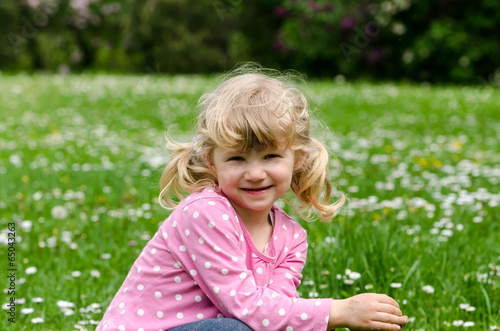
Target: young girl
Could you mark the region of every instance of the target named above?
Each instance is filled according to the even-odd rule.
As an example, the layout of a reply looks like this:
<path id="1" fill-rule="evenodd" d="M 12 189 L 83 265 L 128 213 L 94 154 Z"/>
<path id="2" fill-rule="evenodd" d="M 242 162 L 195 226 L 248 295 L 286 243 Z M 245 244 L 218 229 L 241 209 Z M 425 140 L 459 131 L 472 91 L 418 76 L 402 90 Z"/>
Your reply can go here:
<path id="1" fill-rule="evenodd" d="M 303 215 L 315 210 L 323 220 L 330 220 L 344 201 L 344 197 L 332 204 L 330 181 L 328 177 L 328 155 L 325 147 L 309 135 L 310 114 L 305 97 L 282 77 L 272 77 L 257 70 L 242 69 L 200 100 L 201 112 L 198 118 L 198 134 L 192 144 L 170 143 L 171 158 L 162 175 L 160 197 L 174 210 L 136 260 L 123 284 L 109 306 L 97 330 L 329 330 L 340 326 L 355 329 L 400 330 L 407 322 L 394 299 L 381 294 L 362 294 L 346 299 L 300 299 L 296 290 L 301 280 L 307 252 L 306 231 L 274 203 L 290 189 L 300 203 L 299 208 Z M 170 193 L 183 200 L 177 206 Z"/>

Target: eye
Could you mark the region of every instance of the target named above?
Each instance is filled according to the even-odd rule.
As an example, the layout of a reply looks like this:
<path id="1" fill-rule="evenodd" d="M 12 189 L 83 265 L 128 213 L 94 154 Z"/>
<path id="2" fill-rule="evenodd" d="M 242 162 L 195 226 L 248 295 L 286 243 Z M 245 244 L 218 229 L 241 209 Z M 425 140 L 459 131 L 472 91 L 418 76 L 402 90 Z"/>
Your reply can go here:
<path id="1" fill-rule="evenodd" d="M 230 161 L 244 161 L 244 158 L 240 156 L 234 156 L 232 157 L 231 157 L 227 160 Z"/>
<path id="2" fill-rule="evenodd" d="M 265 159 L 271 159 L 278 158 L 281 156 L 278 154 L 267 154 L 265 157 Z"/>

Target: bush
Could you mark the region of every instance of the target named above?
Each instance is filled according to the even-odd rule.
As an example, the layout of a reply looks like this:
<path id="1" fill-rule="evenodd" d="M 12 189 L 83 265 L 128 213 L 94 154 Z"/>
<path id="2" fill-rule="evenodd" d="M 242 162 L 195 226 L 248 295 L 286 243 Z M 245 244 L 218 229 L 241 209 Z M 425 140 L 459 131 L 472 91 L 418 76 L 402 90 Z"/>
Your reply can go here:
<path id="1" fill-rule="evenodd" d="M 77 2 L 64 0 L 24 1 L 6 0 L 0 3 L 0 24 L 8 37 L 0 40 L 0 68 L 16 70 L 68 70 L 120 70 L 142 72 L 158 71 L 168 73 L 203 73 L 226 71 L 241 61 L 257 61 L 265 66 L 283 69 L 292 68 L 310 75 L 332 77 L 341 74 L 350 79 L 358 78 L 463 83 L 497 84 L 500 71 L 500 45 L 497 40 L 500 27 L 500 3 L 492 0 L 483 0 L 475 3 L 444 0 L 431 1 L 389 0 L 381 2 L 372 0 L 349 1 L 345 0 L 215 0 L 211 1 L 191 0 L 81 0 Z"/>

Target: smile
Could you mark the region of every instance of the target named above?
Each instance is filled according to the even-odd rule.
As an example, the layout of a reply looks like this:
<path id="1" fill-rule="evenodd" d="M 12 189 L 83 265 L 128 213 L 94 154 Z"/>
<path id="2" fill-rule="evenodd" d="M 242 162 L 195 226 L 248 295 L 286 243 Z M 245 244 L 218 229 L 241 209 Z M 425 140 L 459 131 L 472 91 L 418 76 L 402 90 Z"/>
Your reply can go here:
<path id="1" fill-rule="evenodd" d="M 269 186 L 256 188 L 242 188 L 242 190 L 252 192 L 257 192 L 266 190 L 272 187 L 272 185 Z"/>

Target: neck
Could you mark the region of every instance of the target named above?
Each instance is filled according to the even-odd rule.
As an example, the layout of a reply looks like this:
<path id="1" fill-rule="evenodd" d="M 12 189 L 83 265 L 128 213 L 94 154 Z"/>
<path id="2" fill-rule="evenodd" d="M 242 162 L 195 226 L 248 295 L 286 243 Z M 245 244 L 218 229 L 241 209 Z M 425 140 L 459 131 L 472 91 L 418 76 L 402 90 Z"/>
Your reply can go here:
<path id="1" fill-rule="evenodd" d="M 266 245 L 268 244 L 271 238 L 273 231 L 273 226 L 270 221 L 269 215 L 271 208 L 265 210 L 259 211 L 253 211 L 245 213 L 241 213 L 236 207 L 235 209 L 244 225 L 246 229 L 250 235 L 256 248 L 261 252 L 265 252 Z"/>
<path id="2" fill-rule="evenodd" d="M 256 211 L 240 210 L 237 207 L 233 206 L 242 222 L 244 223 L 245 227 L 249 230 L 252 228 L 256 228 L 270 225 L 269 218 L 269 214 L 272 208 L 272 207 L 261 210 Z"/>

